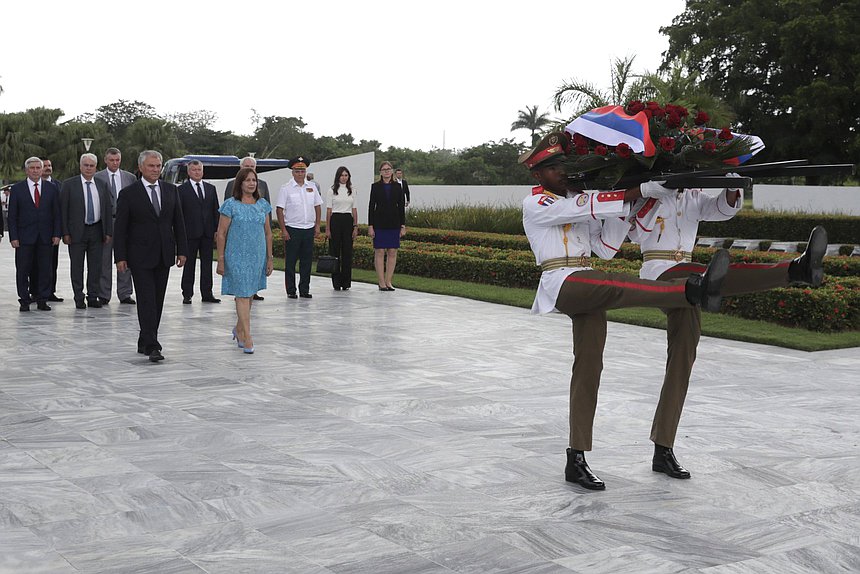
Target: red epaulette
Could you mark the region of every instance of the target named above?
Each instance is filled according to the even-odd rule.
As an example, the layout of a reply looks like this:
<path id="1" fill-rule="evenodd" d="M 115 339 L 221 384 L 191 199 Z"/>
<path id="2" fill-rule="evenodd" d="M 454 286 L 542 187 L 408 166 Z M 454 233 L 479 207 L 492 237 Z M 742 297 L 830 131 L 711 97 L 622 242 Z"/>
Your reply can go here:
<path id="1" fill-rule="evenodd" d="M 537 195 L 544 194 L 545 192 L 543 186 L 539 185 L 532 188 L 532 195 Z"/>

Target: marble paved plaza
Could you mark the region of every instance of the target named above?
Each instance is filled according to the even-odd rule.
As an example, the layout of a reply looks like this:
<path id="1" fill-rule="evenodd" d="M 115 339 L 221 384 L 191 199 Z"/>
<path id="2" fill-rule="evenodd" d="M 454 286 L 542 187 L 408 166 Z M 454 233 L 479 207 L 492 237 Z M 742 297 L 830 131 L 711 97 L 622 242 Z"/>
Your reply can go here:
<path id="1" fill-rule="evenodd" d="M 407 291 L 381 293 L 374 285 L 356 284 L 351 292 L 333 292 L 325 278 L 312 279 L 313 300 L 286 300 L 282 274 L 276 272 L 253 315 L 257 353 L 245 356 L 230 341 L 234 305 L 181 304 L 178 271 L 173 270 L 161 331 L 166 361 L 153 365 L 137 353 L 135 308 L 113 302 L 105 309 L 74 310 L 65 251 L 61 253 L 61 302 L 50 312 L 19 313 L 14 286 L 14 263 L 7 235 L 0 252 L 0 574 L 71 573 L 523 573 L 831 573 L 860 571 L 860 357 L 857 349 L 812 353 L 704 338 L 676 446 L 679 459 L 693 472 L 692 480 L 678 481 L 650 471 L 649 427 L 660 386 L 665 345 L 663 331 L 611 324 L 590 464 L 607 483 L 606 492 L 588 492 L 563 480 L 567 431 L 567 390 L 571 359 L 570 324 L 565 317 L 535 317 L 520 309 Z"/>

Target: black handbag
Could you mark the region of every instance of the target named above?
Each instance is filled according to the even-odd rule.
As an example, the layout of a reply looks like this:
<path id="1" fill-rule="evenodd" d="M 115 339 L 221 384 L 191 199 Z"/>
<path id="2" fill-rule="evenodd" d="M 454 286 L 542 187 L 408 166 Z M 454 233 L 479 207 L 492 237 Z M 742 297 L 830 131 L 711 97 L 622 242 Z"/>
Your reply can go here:
<path id="1" fill-rule="evenodd" d="M 318 256 L 316 272 L 324 274 L 330 274 L 338 271 L 339 267 L 339 258 L 335 256 L 325 255 Z M 328 245 L 328 239 L 325 240 L 323 251 L 325 252 Z"/>

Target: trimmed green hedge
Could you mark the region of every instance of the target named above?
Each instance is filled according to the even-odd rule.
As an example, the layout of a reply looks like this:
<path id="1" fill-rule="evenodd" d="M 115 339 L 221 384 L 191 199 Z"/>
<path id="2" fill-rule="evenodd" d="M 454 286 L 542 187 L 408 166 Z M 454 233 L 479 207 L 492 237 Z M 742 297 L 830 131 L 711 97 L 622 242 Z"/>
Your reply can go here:
<path id="1" fill-rule="evenodd" d="M 417 241 L 416 233 L 411 233 L 398 252 L 397 272 L 406 274 L 441 279 L 448 279 L 511 287 L 536 288 L 540 278 L 540 268 L 536 266 L 531 252 L 512 248 L 518 243 L 507 240 L 517 236 L 488 237 L 495 234 L 478 234 L 478 242 L 497 242 L 505 247 L 498 248 L 461 243 L 445 244 L 439 240 L 446 238 L 459 242 L 477 234 L 461 232 L 439 232 L 420 235 L 433 241 Z M 786 288 L 725 299 L 723 312 L 751 319 L 757 319 L 824 332 L 831 331 L 860 330 L 860 261 L 844 257 L 825 258 L 826 275 L 824 284 L 819 288 Z M 637 276 L 641 264 L 637 245 L 623 246 L 620 256 L 609 261 L 594 259 L 594 269 Z M 369 236 L 359 236 L 354 243 L 354 267 L 373 270 L 374 251 Z M 756 262 L 780 261 L 791 257 L 782 253 L 732 252 L 733 261 Z M 715 250 L 711 249 L 695 249 L 693 260 L 707 264 Z M 275 256 L 283 257 L 283 242 L 276 236 Z M 321 253 L 324 243 L 320 238 L 315 245 L 315 256 Z"/>
<path id="2" fill-rule="evenodd" d="M 701 222 L 699 226 L 699 236 L 711 237 L 758 238 L 779 241 L 806 241 L 812 229 L 817 225 L 823 225 L 827 230 L 829 243 L 841 243 L 860 244 L 860 217 L 834 215 L 779 213 L 756 211 L 741 211 L 730 220 L 717 222 Z"/>

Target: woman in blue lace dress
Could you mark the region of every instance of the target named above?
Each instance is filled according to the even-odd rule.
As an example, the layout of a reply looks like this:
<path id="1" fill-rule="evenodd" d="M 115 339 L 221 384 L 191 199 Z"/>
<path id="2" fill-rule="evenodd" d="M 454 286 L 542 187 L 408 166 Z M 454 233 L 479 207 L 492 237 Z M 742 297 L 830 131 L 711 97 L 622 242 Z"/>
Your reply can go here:
<path id="1" fill-rule="evenodd" d="M 272 236 L 270 221 L 271 205 L 258 194 L 256 174 L 252 168 L 241 168 L 234 182 L 232 194 L 220 207 L 220 219 L 216 239 L 218 254 L 217 273 L 222 276 L 221 295 L 234 295 L 238 322 L 233 330 L 233 337 L 245 353 L 254 353 L 254 346 L 250 325 L 250 312 L 253 295 L 266 288 L 266 279 L 273 271 Z"/>

